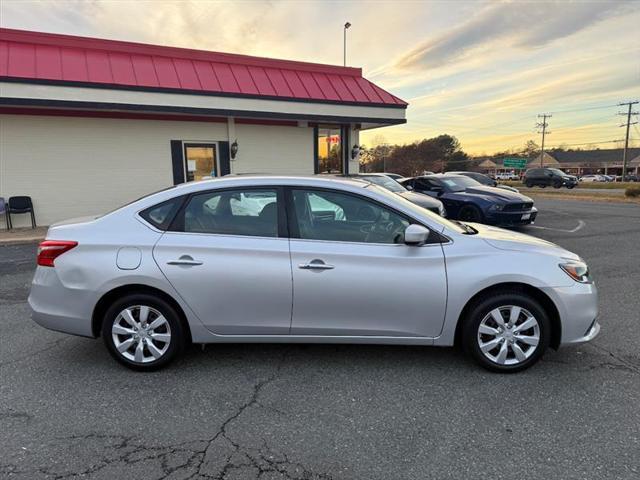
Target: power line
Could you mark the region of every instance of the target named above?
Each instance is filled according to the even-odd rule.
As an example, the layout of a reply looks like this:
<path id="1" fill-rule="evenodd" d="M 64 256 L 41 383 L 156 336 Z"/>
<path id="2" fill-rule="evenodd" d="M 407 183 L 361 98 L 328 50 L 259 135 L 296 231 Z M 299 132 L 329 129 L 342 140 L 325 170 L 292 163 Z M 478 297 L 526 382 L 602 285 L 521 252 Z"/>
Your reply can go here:
<path id="1" fill-rule="evenodd" d="M 577 143 L 570 143 L 572 144 L 563 143 L 555 146 L 549 147 L 547 148 L 551 149 L 560 148 L 566 146 L 592 145 L 608 143 L 618 143 L 623 141 L 623 139 L 615 139 L 617 140 L 596 141 Z"/>
<path id="2" fill-rule="evenodd" d="M 550 112 L 553 113 L 569 113 L 585 111 L 609 108 L 613 108 L 619 106 L 618 104 L 611 104 L 613 105 L 594 106 L 590 107 L 586 107 L 574 109 L 557 110 Z"/>

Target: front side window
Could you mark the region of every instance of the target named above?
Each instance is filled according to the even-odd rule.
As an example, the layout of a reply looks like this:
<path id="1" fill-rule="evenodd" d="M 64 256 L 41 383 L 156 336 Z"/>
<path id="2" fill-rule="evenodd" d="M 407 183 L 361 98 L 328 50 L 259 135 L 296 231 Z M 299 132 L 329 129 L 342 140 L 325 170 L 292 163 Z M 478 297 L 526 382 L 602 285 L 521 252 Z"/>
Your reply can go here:
<path id="1" fill-rule="evenodd" d="M 184 153 L 186 177 L 186 181 L 195 181 L 217 176 L 216 144 L 198 144 L 184 143 Z"/>
<path id="2" fill-rule="evenodd" d="M 278 210 L 277 191 L 273 189 L 238 189 L 215 192 L 206 192 L 192 196 L 185 207 L 177 229 L 184 232 L 251 236 L 278 237 Z"/>
<path id="3" fill-rule="evenodd" d="M 318 168 L 318 173 L 329 173 L 334 174 L 339 173 L 343 173 L 342 137 L 340 128 L 319 128 L 317 140 Z"/>
<path id="4" fill-rule="evenodd" d="M 296 189 L 292 191 L 295 214 L 300 239 L 348 242 L 388 244 L 403 243 L 404 239 L 404 231 L 410 223 L 407 218 L 389 209 L 362 197 L 330 191 Z"/>

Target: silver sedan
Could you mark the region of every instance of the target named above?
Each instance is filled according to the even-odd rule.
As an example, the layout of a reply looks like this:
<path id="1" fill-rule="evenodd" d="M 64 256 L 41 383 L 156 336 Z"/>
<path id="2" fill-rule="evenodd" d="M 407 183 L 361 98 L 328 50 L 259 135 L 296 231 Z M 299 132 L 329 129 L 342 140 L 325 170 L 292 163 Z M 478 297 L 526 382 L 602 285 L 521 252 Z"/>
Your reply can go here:
<path id="1" fill-rule="evenodd" d="M 589 341 L 599 333 L 597 293 L 586 264 L 576 255 L 546 241 L 494 227 L 448 221 L 378 186 L 346 178 L 257 177 L 230 177 L 186 184 L 158 192 L 98 218 L 72 220 L 52 226 L 40 246 L 29 301 L 35 322 L 50 329 L 93 338 L 101 336 L 114 358 L 132 369 L 149 370 L 166 365 L 189 343 L 241 342 L 296 342 L 393 344 L 449 346 L 459 343 L 480 365 L 498 372 L 515 372 L 533 365 L 547 348 Z"/>

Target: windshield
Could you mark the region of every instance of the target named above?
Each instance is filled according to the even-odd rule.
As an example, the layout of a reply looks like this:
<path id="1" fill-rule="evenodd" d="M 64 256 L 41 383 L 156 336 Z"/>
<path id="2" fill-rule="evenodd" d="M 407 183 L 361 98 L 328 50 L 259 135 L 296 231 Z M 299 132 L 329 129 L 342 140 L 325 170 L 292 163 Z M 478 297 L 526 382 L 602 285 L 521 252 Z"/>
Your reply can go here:
<path id="1" fill-rule="evenodd" d="M 448 220 L 429 210 L 419 206 L 407 200 L 403 197 L 395 194 L 393 194 L 386 189 L 375 185 L 366 186 L 366 188 L 376 189 L 374 190 L 383 195 L 389 199 L 394 203 L 399 203 L 408 210 L 415 214 L 417 216 L 428 216 L 433 222 L 457 232 L 462 233 L 469 233 L 466 227 Z"/>
<path id="2" fill-rule="evenodd" d="M 396 181 L 386 176 L 377 176 L 373 175 L 369 176 L 363 175 L 358 176 L 358 177 L 380 186 L 392 192 L 397 193 L 401 193 L 407 191 L 407 189 Z"/>
<path id="3" fill-rule="evenodd" d="M 483 186 L 479 182 L 471 178 L 463 176 L 451 176 L 449 177 L 443 177 L 439 179 L 450 191 L 457 192 L 463 191 L 468 188 L 474 188 L 472 187 Z"/>
<path id="4" fill-rule="evenodd" d="M 562 171 L 558 169 L 552 168 L 548 169 L 558 175 L 562 176 L 566 175 L 565 172 Z"/>

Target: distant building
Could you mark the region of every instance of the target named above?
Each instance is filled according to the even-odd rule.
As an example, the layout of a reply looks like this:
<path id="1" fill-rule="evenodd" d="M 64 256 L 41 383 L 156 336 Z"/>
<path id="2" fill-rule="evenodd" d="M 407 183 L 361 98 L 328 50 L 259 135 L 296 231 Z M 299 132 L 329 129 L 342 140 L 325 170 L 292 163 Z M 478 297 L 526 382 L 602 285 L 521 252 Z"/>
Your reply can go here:
<path id="1" fill-rule="evenodd" d="M 598 173 L 618 175 L 622 174 L 622 169 L 623 149 L 606 149 L 602 150 L 554 150 L 544 153 L 542 165 L 546 167 L 559 168 L 569 173 L 584 174 L 593 174 Z M 638 174 L 640 167 L 640 148 L 629 148 L 627 154 L 627 165 L 628 171 Z M 540 166 L 540 155 L 528 161 L 528 168 Z"/>

